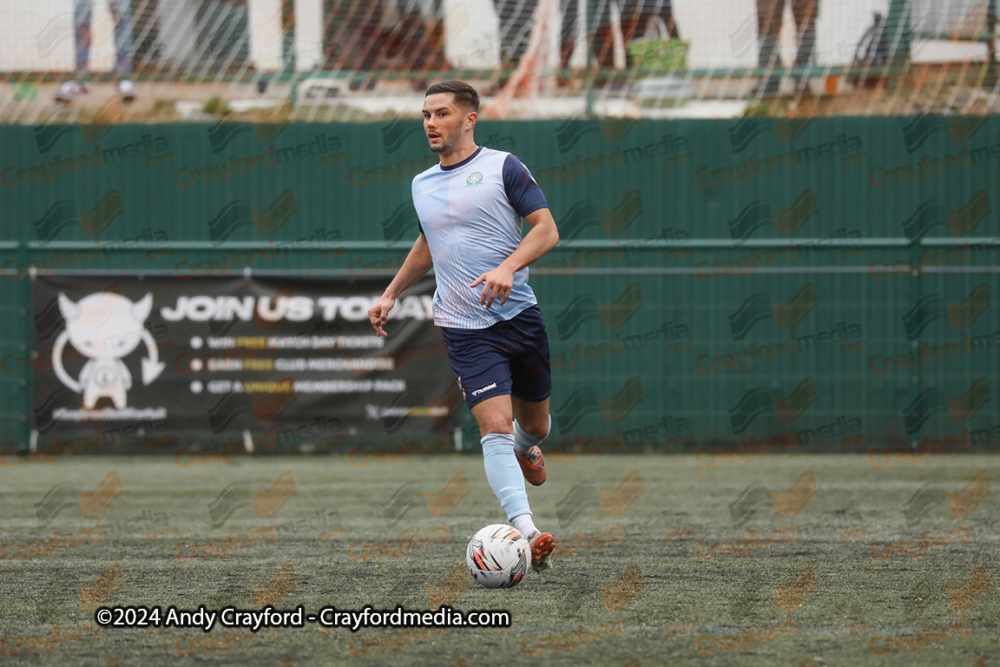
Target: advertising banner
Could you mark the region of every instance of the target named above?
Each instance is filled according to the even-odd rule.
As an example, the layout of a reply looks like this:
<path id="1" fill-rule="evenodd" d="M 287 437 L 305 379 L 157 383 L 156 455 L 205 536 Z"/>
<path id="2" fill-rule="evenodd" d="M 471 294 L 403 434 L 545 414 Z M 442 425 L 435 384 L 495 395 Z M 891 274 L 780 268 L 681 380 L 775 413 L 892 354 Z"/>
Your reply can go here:
<path id="1" fill-rule="evenodd" d="M 421 281 L 398 300 L 386 326 L 387 338 L 376 337 L 366 312 L 385 288 L 385 280 L 328 280 L 270 277 L 204 278 L 57 275 L 37 277 L 33 284 L 34 320 L 34 427 L 42 434 L 118 433 L 154 437 L 158 434 L 239 434 L 247 430 L 258 436 L 315 436 L 330 443 L 357 434 L 425 433 L 452 428 L 462 398 L 447 362 L 443 338 L 432 322 L 433 279 Z"/>

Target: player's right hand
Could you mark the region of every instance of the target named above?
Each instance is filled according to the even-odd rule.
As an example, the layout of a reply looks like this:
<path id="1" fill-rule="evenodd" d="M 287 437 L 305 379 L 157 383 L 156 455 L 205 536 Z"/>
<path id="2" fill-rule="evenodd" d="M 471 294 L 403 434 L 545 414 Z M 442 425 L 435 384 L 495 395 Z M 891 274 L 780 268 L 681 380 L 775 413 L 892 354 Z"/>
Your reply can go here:
<path id="1" fill-rule="evenodd" d="M 377 336 L 382 337 L 387 337 L 388 335 L 382 327 L 386 323 L 389 312 L 394 306 L 396 300 L 382 295 L 373 305 L 368 311 L 370 322 L 375 330 Z"/>

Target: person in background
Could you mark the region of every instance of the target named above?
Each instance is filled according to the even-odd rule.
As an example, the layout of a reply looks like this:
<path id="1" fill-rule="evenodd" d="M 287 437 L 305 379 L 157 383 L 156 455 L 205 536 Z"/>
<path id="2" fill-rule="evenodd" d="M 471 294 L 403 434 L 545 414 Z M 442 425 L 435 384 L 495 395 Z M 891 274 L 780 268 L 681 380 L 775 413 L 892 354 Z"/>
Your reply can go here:
<path id="1" fill-rule="evenodd" d="M 661 31 L 665 33 L 662 38 L 680 39 L 680 33 L 673 14 L 671 0 L 605 0 L 601 0 L 593 7 L 596 12 L 596 31 L 594 37 L 594 55 L 597 65 L 602 69 L 614 69 L 614 30 L 611 7 L 613 1 L 619 8 L 619 24 L 623 45 L 627 49 L 627 44 L 633 40 L 651 36 Z M 578 0 L 563 0 L 560 64 L 561 69 L 568 69 L 570 60 L 576 46 L 578 13 Z M 626 54 L 626 67 L 631 67 L 630 56 Z"/>
<path id="2" fill-rule="evenodd" d="M 782 25 L 785 0 L 756 0 L 757 12 L 759 54 L 758 63 L 759 68 L 771 70 L 758 88 L 758 94 L 773 95 L 779 93 L 780 77 L 775 75 L 773 70 L 782 66 L 781 58 L 778 49 L 778 38 Z M 818 0 L 790 0 L 797 34 L 797 53 L 794 64 L 795 68 L 805 68 L 812 64 L 816 35 L 816 25 L 819 5 Z M 803 90 L 809 78 L 799 74 L 796 78 L 796 90 Z"/>
<path id="3" fill-rule="evenodd" d="M 91 27 L 93 10 L 93 0 L 74 0 L 75 50 L 75 78 L 62 84 L 56 95 L 56 102 L 68 103 L 90 93 L 89 78 L 89 60 L 92 37 Z M 132 20 L 127 0 L 110 0 L 109 8 L 114 24 L 114 39 L 116 47 L 116 62 L 115 69 L 118 76 L 117 89 L 122 101 L 131 103 L 135 98 L 134 86 L 131 81 L 132 67 Z"/>

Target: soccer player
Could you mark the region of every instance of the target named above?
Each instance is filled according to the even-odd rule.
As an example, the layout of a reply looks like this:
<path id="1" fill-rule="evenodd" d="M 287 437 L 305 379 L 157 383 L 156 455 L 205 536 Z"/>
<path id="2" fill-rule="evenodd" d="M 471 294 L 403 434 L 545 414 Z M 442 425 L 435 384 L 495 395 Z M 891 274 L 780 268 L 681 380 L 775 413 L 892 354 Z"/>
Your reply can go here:
<path id="1" fill-rule="evenodd" d="M 526 168 L 515 155 L 475 145 L 474 132 L 480 105 L 475 88 L 461 81 L 446 81 L 427 88 L 423 108 L 424 128 L 431 150 L 439 154 L 441 162 L 413 178 L 412 194 L 421 232 L 399 271 L 368 313 L 377 336 L 387 336 L 383 328 L 397 297 L 434 267 L 437 284 L 433 304 L 435 324 L 442 328 L 451 367 L 480 430 L 487 478 L 510 521 L 530 542 L 534 569 L 546 569 L 556 542 L 551 534 L 539 530 L 533 523 L 524 481 L 540 486 L 546 479 L 545 461 L 539 446 L 549 432 L 550 367 L 547 336 L 534 293 L 529 286 L 527 267 L 558 244 L 558 232 L 542 191 Z M 532 228 L 521 237 L 521 218 Z"/>

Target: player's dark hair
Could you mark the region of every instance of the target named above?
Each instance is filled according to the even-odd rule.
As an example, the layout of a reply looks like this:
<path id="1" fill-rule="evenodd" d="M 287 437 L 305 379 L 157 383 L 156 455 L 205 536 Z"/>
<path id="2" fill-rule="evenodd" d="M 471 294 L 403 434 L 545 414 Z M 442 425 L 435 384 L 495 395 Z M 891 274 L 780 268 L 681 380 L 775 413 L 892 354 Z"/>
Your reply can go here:
<path id="1" fill-rule="evenodd" d="M 457 80 L 451 80 L 431 85 L 426 91 L 425 96 L 443 93 L 450 93 L 454 95 L 455 102 L 460 105 L 464 106 L 471 111 L 479 113 L 480 102 L 478 93 L 472 86 L 465 82 Z"/>

